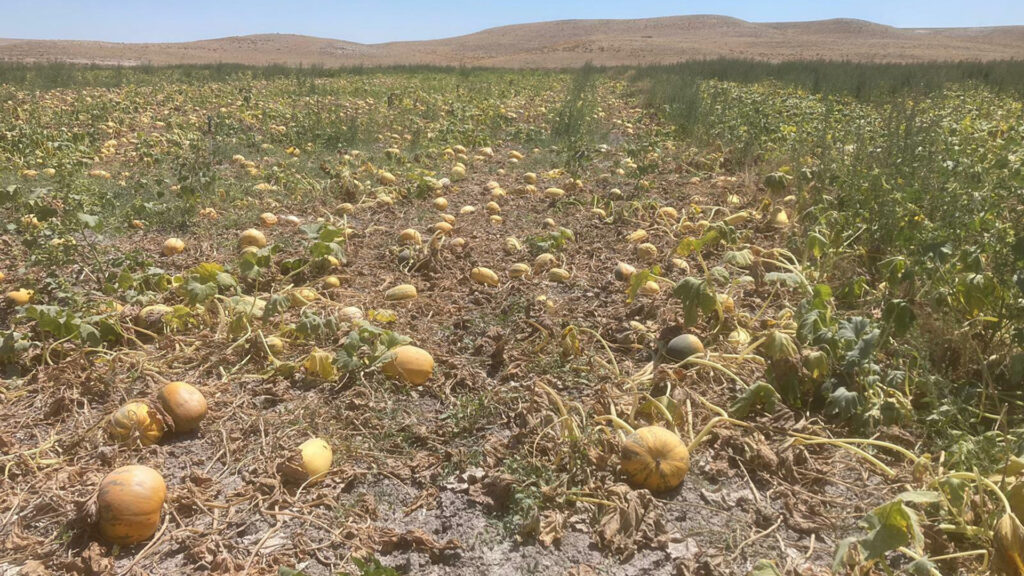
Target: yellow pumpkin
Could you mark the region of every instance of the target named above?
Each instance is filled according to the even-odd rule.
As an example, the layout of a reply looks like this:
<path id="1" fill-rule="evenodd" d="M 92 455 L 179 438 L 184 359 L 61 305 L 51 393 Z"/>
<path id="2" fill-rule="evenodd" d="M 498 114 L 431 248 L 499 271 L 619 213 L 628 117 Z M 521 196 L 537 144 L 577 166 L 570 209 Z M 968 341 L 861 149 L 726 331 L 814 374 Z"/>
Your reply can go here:
<path id="1" fill-rule="evenodd" d="M 325 288 L 330 289 L 335 289 L 340 287 L 341 283 L 340 279 L 336 276 L 328 276 L 323 279 L 323 283 Z"/>
<path id="2" fill-rule="evenodd" d="M 132 545 L 147 539 L 155 533 L 160 523 L 160 516 L 166 493 L 166 485 L 163 478 L 156 470 L 143 465 L 132 465 L 119 468 L 108 474 L 100 483 L 97 498 L 98 525 L 101 536 L 111 543 L 118 545 Z"/>
<path id="3" fill-rule="evenodd" d="M 382 372 L 389 377 L 399 379 L 413 385 L 422 385 L 432 376 L 434 365 L 434 360 L 428 352 L 415 346 L 405 345 L 392 350 L 393 357 L 382 366 Z"/>
<path id="4" fill-rule="evenodd" d="M 558 283 L 562 283 L 566 282 L 570 279 L 571 275 L 567 270 L 560 268 L 553 268 L 548 271 L 548 281 Z"/>
<path id="5" fill-rule="evenodd" d="M 476 283 L 494 286 L 499 285 L 499 279 L 496 273 L 489 268 L 481 267 L 472 268 L 471 275 L 471 279 Z"/>
<path id="6" fill-rule="evenodd" d="M 140 400 L 133 400 L 122 406 L 111 415 L 107 423 L 107 429 L 116 442 L 124 442 L 137 438 L 142 445 L 150 445 L 159 442 L 165 430 L 165 425 L 161 416 L 144 401 Z"/>
<path id="7" fill-rule="evenodd" d="M 686 445 L 678 435 L 664 428 L 656 426 L 649 426 L 638 429 L 625 440 L 620 451 L 620 465 L 630 484 L 637 488 L 643 488 L 656 493 L 674 489 L 681 484 L 689 469 L 689 453 Z"/>
<path id="8" fill-rule="evenodd" d="M 404 284 L 393 287 L 385 292 L 385 300 L 390 301 L 402 301 L 414 299 L 417 297 L 417 291 L 414 285 Z"/>
<path id="9" fill-rule="evenodd" d="M 261 231 L 254 228 L 251 228 L 244 231 L 240 236 L 239 241 L 239 245 L 243 248 L 251 247 L 262 248 L 267 245 L 267 240 L 265 235 Z"/>
<path id="10" fill-rule="evenodd" d="M 206 417 L 208 405 L 204 396 L 196 387 L 184 382 L 171 382 L 163 387 L 157 395 L 162 408 L 170 417 L 173 423 L 175 432 L 188 432 L 198 429 L 202 420 Z"/>
<path id="11" fill-rule="evenodd" d="M 162 251 L 165 256 L 173 256 L 179 254 L 184 251 L 185 245 L 181 239 L 172 237 L 166 240 L 163 245 Z"/>
<path id="12" fill-rule="evenodd" d="M 140 310 L 136 317 L 136 325 L 141 328 L 153 332 L 159 332 L 164 330 L 164 318 L 175 311 L 169 306 L 158 304 L 144 307 Z"/>
<path id="13" fill-rule="evenodd" d="M 330 469 L 333 461 L 333 452 L 330 446 L 325 440 L 318 438 L 312 438 L 301 444 L 296 451 L 283 461 L 278 464 L 277 470 L 285 479 L 297 482 L 316 482 L 324 478 Z"/>
<path id="14" fill-rule="evenodd" d="M 28 304 L 34 294 L 34 290 L 22 289 L 11 291 L 6 294 L 6 298 L 13 306 L 20 306 Z"/>
<path id="15" fill-rule="evenodd" d="M 433 200 L 433 205 L 436 210 L 441 211 L 447 210 L 449 204 L 448 200 L 444 197 L 438 197 Z"/>
<path id="16" fill-rule="evenodd" d="M 1010 513 L 1005 515 L 997 522 L 993 536 L 994 553 L 992 560 L 993 574 L 1008 576 L 1024 576 L 1024 527 L 1014 514 Z"/>
<path id="17" fill-rule="evenodd" d="M 275 214 L 268 212 L 262 213 L 259 217 L 260 222 L 262 226 L 267 228 L 272 227 L 277 224 L 278 220 L 277 216 Z"/>
<path id="18" fill-rule="evenodd" d="M 636 272 L 635 267 L 623 262 L 618 262 L 614 270 L 614 275 L 615 279 L 621 282 L 628 281 Z"/>

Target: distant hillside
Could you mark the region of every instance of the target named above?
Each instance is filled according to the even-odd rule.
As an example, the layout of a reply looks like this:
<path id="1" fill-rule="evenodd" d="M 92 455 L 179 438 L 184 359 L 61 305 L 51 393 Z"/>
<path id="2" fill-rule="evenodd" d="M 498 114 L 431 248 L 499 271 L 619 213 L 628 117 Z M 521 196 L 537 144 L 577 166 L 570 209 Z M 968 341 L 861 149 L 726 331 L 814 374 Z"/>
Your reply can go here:
<path id="1" fill-rule="evenodd" d="M 59 61 L 113 64 L 172 64 L 229 62 L 247 64 L 318 64 L 328 66 L 411 64 L 496 66 L 501 67 L 573 67 L 589 62 L 601 65 L 649 64 L 722 57 L 780 61 L 802 59 L 824 59 L 882 62 L 1024 59 L 1024 26 L 977 28 L 905 29 L 848 19 L 787 23 L 753 23 L 721 16 L 683 16 L 635 20 L 574 20 L 506 26 L 457 37 L 428 41 L 361 44 L 338 40 L 279 34 L 234 37 L 182 43 L 129 44 L 85 41 L 0 39 L 0 59 L 20 61 Z"/>

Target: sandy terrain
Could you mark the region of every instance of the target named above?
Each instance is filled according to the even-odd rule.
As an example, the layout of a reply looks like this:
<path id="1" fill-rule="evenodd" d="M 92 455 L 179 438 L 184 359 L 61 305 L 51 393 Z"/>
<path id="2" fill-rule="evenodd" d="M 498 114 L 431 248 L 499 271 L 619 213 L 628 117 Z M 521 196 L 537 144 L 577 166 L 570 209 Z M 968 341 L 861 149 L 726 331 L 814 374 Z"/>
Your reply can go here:
<path id="1" fill-rule="evenodd" d="M 231 62 L 235 63 L 343 66 L 405 64 L 468 65 L 508 67 L 568 67 L 590 62 L 602 65 L 650 64 L 719 57 L 749 58 L 765 60 L 825 59 L 898 62 L 1024 59 L 1024 26 L 982 28 L 900 29 L 857 20 L 833 20 L 792 23 L 753 23 L 721 16 L 684 16 L 637 20 L 576 20 L 507 26 L 458 37 L 429 41 L 362 44 L 330 39 L 278 34 L 234 37 L 183 43 L 132 44 L 78 41 L 0 39 L 0 60 L 89 62 L 132 65 L 141 63 L 166 64 Z"/>

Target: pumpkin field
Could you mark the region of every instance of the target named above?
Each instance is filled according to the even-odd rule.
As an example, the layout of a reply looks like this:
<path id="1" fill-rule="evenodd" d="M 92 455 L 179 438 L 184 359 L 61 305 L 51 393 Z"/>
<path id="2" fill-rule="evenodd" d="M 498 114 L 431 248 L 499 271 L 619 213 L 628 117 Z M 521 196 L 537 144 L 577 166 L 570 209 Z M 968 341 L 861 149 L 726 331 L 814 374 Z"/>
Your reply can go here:
<path id="1" fill-rule="evenodd" d="M 0 64 L 0 575 L 199 574 L 363 575 L 432 574 L 678 575 L 1024 574 L 1024 90 L 999 81 L 1022 70 L 994 65 L 979 79 L 954 65 L 885 66 L 808 63 L 806 76 L 781 66 L 720 62 L 646 68 L 551 71 L 421 68 L 329 70 L 219 66 L 117 68 Z"/>

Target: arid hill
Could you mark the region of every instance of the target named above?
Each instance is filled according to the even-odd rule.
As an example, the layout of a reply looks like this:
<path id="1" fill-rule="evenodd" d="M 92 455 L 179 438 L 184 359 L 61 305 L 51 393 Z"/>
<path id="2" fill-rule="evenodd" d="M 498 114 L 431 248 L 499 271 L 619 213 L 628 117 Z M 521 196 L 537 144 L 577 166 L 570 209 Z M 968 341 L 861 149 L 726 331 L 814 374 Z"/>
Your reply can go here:
<path id="1" fill-rule="evenodd" d="M 133 65 L 138 64 L 230 63 L 344 66 L 405 64 L 470 65 L 509 67 L 569 67 L 591 62 L 602 65 L 650 64 L 719 57 L 745 58 L 775 61 L 814 59 L 893 62 L 1024 59 L 1024 26 L 977 28 L 906 29 L 847 19 L 786 23 L 753 23 L 721 16 L 683 16 L 632 20 L 574 20 L 505 26 L 458 37 L 427 41 L 362 44 L 329 39 L 279 34 L 244 36 L 180 43 L 129 44 L 85 41 L 0 39 L 0 59 L 20 61 L 59 61 Z"/>

